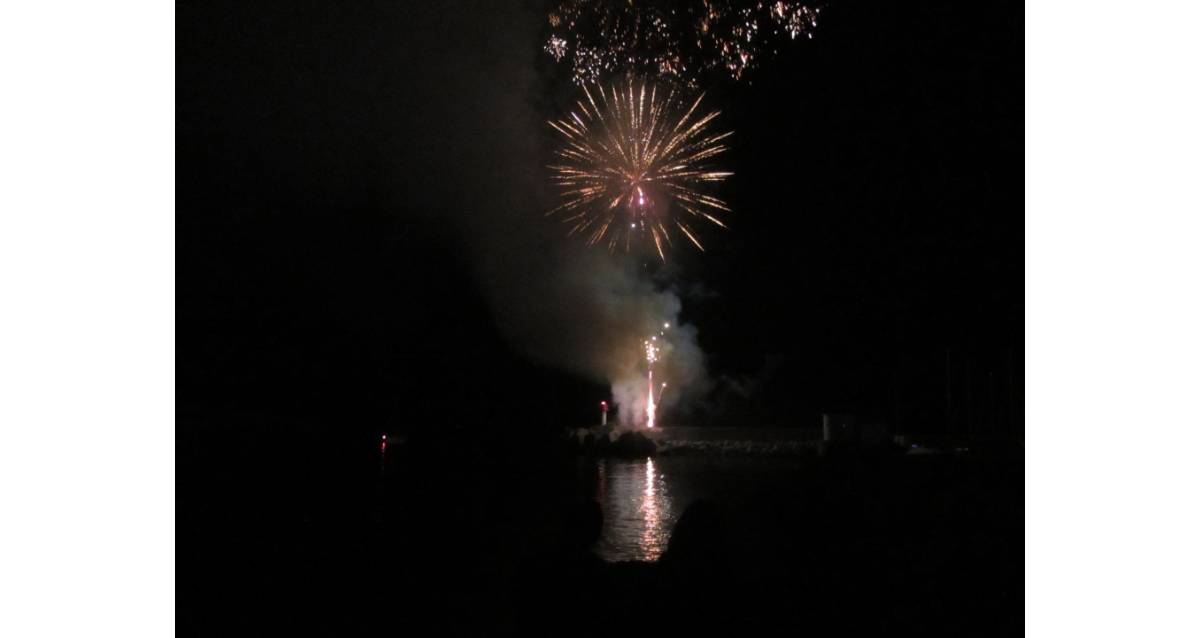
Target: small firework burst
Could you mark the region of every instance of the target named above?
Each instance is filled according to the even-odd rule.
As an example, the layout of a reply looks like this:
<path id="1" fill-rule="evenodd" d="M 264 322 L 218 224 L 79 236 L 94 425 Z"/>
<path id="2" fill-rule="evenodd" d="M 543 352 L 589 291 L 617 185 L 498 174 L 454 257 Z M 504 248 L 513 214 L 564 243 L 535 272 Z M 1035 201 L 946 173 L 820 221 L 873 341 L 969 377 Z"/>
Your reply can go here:
<path id="1" fill-rule="evenodd" d="M 560 61 L 566 53 L 567 49 L 567 41 L 564 39 L 557 36 L 553 36 L 546 42 L 545 51 L 551 55 L 556 61 Z"/>
<path id="2" fill-rule="evenodd" d="M 547 214 L 561 216 L 571 227 L 568 235 L 584 235 L 587 245 L 606 245 L 611 251 L 620 248 L 627 251 L 644 242 L 652 245 L 661 259 L 677 238 L 685 238 L 703 251 L 695 224 L 700 222 L 726 227 L 720 216 L 731 210 L 724 201 L 706 192 L 709 187 L 726 179 L 733 173 L 716 169 L 711 162 L 728 149 L 724 142 L 733 132 L 713 133 L 708 129 L 720 111 L 699 114 L 702 95 L 686 102 L 675 89 L 629 79 L 604 87 L 598 84 L 584 85 L 583 94 L 567 117 L 549 123 L 562 136 L 555 163 L 550 165 L 552 180 L 563 202 Z"/>
<path id="3" fill-rule="evenodd" d="M 658 361 L 660 349 L 655 336 L 650 339 L 645 340 L 644 344 L 647 364 L 651 366 Z"/>

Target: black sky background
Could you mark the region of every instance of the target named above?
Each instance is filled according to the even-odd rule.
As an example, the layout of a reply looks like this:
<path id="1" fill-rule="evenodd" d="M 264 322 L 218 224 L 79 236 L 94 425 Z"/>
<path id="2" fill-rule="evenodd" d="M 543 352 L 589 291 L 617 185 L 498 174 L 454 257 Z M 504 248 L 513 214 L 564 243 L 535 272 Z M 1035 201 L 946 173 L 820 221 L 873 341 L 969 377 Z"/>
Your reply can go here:
<path id="1" fill-rule="evenodd" d="M 534 116 L 546 119 L 571 91 L 565 73 L 536 48 L 543 13 L 538 3 L 248 3 L 177 6 L 177 198 L 182 422 L 215 422 L 247 414 L 298 417 L 354 432 L 425 425 L 554 427 L 589 422 L 607 387 L 527 360 L 500 334 L 478 280 L 463 223 L 490 213 L 483 204 L 500 173 L 540 171 L 538 163 L 474 134 L 512 125 L 509 111 L 494 112 L 514 73 L 528 74 Z M 946 430 L 947 349 L 953 402 L 971 393 L 996 430 L 1019 412 L 1023 341 L 1022 8 L 982 3 L 842 3 L 827 7 L 815 40 L 790 46 L 741 84 L 713 83 L 709 99 L 737 135 L 728 163 L 737 175 L 724 191 L 736 209 L 732 232 L 711 238 L 708 254 L 677 254 L 676 284 L 684 293 L 684 317 L 696 326 L 717 385 L 702 419 L 710 423 L 812 425 L 823 411 L 847 411 L 929 433 Z M 546 224 L 531 192 L 528 224 Z M 964 418 L 960 404 L 950 426 Z"/>

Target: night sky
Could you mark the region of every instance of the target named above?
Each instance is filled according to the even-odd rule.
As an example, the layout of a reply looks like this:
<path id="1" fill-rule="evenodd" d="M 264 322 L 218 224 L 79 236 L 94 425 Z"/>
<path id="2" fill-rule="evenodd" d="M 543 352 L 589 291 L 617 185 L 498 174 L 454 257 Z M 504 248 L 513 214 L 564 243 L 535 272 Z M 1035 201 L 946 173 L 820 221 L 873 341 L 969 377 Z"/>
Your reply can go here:
<path id="1" fill-rule="evenodd" d="M 556 116 L 574 92 L 566 71 L 540 50 L 545 9 L 538 3 L 206 3 L 177 6 L 178 312 L 180 328 L 179 407 L 182 426 L 254 413 L 332 423 L 352 434 L 422 424 L 486 427 L 502 424 L 545 429 L 590 422 L 607 385 L 529 359 L 502 334 L 478 272 L 478 226 L 494 241 L 520 220 L 555 236 L 564 232 L 541 215 L 545 194 L 525 185 L 542 179 L 547 132 L 527 134 L 528 126 Z M 726 163 L 737 175 L 721 190 L 735 209 L 730 232 L 711 236 L 706 254 L 676 250 L 669 272 L 659 274 L 683 297 L 683 319 L 697 327 L 715 387 L 694 422 L 813 426 L 822 412 L 843 411 L 925 432 L 946 432 L 947 368 L 954 400 L 974 394 L 976 421 L 1001 432 L 1023 382 L 1022 12 L 990 3 L 836 3 L 828 6 L 814 40 L 789 46 L 742 82 L 713 81 L 706 99 L 736 133 Z M 964 415 L 951 413 L 950 430 L 960 426 Z"/>

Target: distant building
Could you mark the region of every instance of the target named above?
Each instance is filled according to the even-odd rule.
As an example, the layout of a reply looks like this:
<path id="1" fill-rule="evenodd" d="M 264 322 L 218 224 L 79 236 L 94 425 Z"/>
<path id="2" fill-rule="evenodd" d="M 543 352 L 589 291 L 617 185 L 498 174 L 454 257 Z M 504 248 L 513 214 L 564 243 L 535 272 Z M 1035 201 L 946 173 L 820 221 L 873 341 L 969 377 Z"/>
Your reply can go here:
<path id="1" fill-rule="evenodd" d="M 829 443 L 884 444 L 890 441 L 887 424 L 880 422 L 857 424 L 853 414 L 843 413 L 827 413 L 822 415 L 822 442 Z"/>
<path id="2" fill-rule="evenodd" d="M 854 414 L 843 414 L 827 413 L 822 415 L 822 442 L 858 442 L 858 431 L 855 425 Z"/>

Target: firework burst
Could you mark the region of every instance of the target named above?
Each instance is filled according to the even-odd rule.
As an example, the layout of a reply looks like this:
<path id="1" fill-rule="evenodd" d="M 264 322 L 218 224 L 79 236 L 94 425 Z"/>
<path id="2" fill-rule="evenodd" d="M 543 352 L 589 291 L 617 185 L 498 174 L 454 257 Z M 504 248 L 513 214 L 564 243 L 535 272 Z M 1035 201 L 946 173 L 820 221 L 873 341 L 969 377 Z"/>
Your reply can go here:
<path id="1" fill-rule="evenodd" d="M 570 67 L 573 81 L 582 84 L 595 81 L 603 75 L 627 69 L 640 74 L 670 79 L 694 87 L 702 83 L 702 77 L 726 77 L 738 81 L 764 60 L 773 56 L 789 41 L 812 39 L 825 0 L 644 0 L 621 2 L 609 0 L 560 0 L 548 14 L 548 32 L 544 50 L 557 61 Z"/>
<path id="2" fill-rule="evenodd" d="M 561 137 L 556 163 L 549 166 L 562 203 L 547 214 L 560 216 L 572 227 L 567 235 L 583 235 L 587 244 L 629 251 L 635 243 L 652 243 L 657 254 L 665 261 L 665 250 L 682 237 L 704 251 L 694 225 L 701 222 L 726 227 L 720 217 L 731 210 L 724 201 L 704 191 L 733 174 L 712 167 L 712 160 L 728 149 L 723 142 L 733 132 L 713 133 L 708 129 L 720 111 L 698 114 L 703 95 L 685 102 L 675 89 L 629 79 L 605 88 L 598 84 L 584 85 L 583 94 L 567 117 L 549 123 Z"/>

